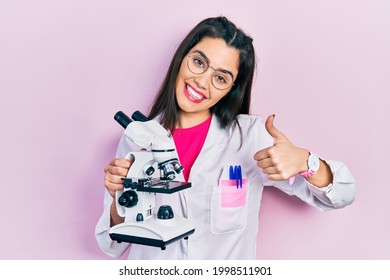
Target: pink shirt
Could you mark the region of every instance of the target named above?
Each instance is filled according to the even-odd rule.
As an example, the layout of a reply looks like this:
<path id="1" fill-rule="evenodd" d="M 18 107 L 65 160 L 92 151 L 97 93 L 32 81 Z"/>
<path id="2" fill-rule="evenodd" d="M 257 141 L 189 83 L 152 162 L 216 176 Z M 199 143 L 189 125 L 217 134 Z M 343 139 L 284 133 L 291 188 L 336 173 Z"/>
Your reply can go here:
<path id="1" fill-rule="evenodd" d="M 207 120 L 200 124 L 190 128 L 177 128 L 174 130 L 173 137 L 176 147 L 180 162 L 184 169 L 183 174 L 186 181 L 188 181 L 191 168 L 202 148 L 206 138 L 211 121 L 211 117 L 207 119 Z"/>

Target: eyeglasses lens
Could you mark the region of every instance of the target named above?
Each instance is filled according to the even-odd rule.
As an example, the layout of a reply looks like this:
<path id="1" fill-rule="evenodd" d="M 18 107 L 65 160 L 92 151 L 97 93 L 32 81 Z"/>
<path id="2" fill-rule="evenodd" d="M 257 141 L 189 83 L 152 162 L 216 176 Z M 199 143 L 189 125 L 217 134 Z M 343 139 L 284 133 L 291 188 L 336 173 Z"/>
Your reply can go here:
<path id="1" fill-rule="evenodd" d="M 188 69 L 193 73 L 199 75 L 204 73 L 208 70 L 209 66 L 207 60 L 200 55 L 198 54 L 191 54 L 188 58 L 187 63 Z M 211 77 L 212 83 L 214 87 L 220 90 L 224 90 L 232 86 L 233 84 L 233 80 L 230 74 L 222 70 L 214 70 L 214 71 Z"/>

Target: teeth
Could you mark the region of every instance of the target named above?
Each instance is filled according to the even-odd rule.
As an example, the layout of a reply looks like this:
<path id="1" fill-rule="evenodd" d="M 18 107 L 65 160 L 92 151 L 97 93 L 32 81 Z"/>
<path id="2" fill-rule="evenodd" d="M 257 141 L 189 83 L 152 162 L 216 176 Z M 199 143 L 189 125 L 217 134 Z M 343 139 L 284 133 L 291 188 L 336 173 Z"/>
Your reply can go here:
<path id="1" fill-rule="evenodd" d="M 187 85 L 187 90 L 189 93 L 194 99 L 201 100 L 203 99 L 203 96 L 195 92 L 191 87 Z"/>

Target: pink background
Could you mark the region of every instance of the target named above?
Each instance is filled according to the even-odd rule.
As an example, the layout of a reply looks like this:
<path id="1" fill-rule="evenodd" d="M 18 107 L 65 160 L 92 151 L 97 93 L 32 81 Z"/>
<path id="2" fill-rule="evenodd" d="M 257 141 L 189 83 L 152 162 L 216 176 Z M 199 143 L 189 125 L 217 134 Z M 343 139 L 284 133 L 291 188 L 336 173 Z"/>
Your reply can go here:
<path id="1" fill-rule="evenodd" d="M 355 203 L 346 209 L 322 213 L 276 190 L 266 189 L 262 203 L 258 253 L 258 259 L 390 259 L 390 185 L 388 179 L 389 146 L 390 42 L 390 2 L 386 0 L 334 0 L 218 1 L 200 0 L 187 3 L 179 0 L 165 1 L 40 0 L 1 0 L 0 5 L 0 107 L 1 134 L 0 259 L 109 259 L 99 250 L 94 237 L 95 224 L 102 211 L 104 166 L 113 157 L 122 128 L 114 122 L 113 116 L 118 109 L 130 113 L 137 109 L 147 111 L 178 43 L 189 30 L 203 18 L 224 14 L 253 36 L 258 59 L 258 71 L 253 93 L 252 113 L 264 115 L 276 113 L 275 125 L 297 145 L 307 147 L 328 159 L 340 159 L 346 163 L 356 178 L 358 191 Z"/>

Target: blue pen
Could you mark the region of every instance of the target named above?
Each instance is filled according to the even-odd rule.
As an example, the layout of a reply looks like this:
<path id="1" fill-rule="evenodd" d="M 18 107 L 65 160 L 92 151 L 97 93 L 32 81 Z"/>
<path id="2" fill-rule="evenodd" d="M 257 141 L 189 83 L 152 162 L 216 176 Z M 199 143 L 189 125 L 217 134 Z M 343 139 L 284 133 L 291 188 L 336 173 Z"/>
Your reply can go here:
<path id="1" fill-rule="evenodd" d="M 234 172 L 236 184 L 236 188 L 238 189 L 239 183 L 239 177 L 238 166 L 235 166 L 234 168 Z"/>
<path id="2" fill-rule="evenodd" d="M 240 186 L 241 190 L 242 188 L 242 174 L 241 167 L 239 164 L 238 169 L 238 176 L 237 174 Z"/>
<path id="3" fill-rule="evenodd" d="M 233 166 L 230 166 L 229 173 L 229 180 L 233 180 L 235 178 L 233 168 Z"/>
<path id="4" fill-rule="evenodd" d="M 237 190 L 239 187 L 242 188 L 242 173 L 241 166 L 239 165 L 234 166 L 233 168 L 232 164 L 229 168 L 229 179 L 231 180 L 235 180 Z"/>

